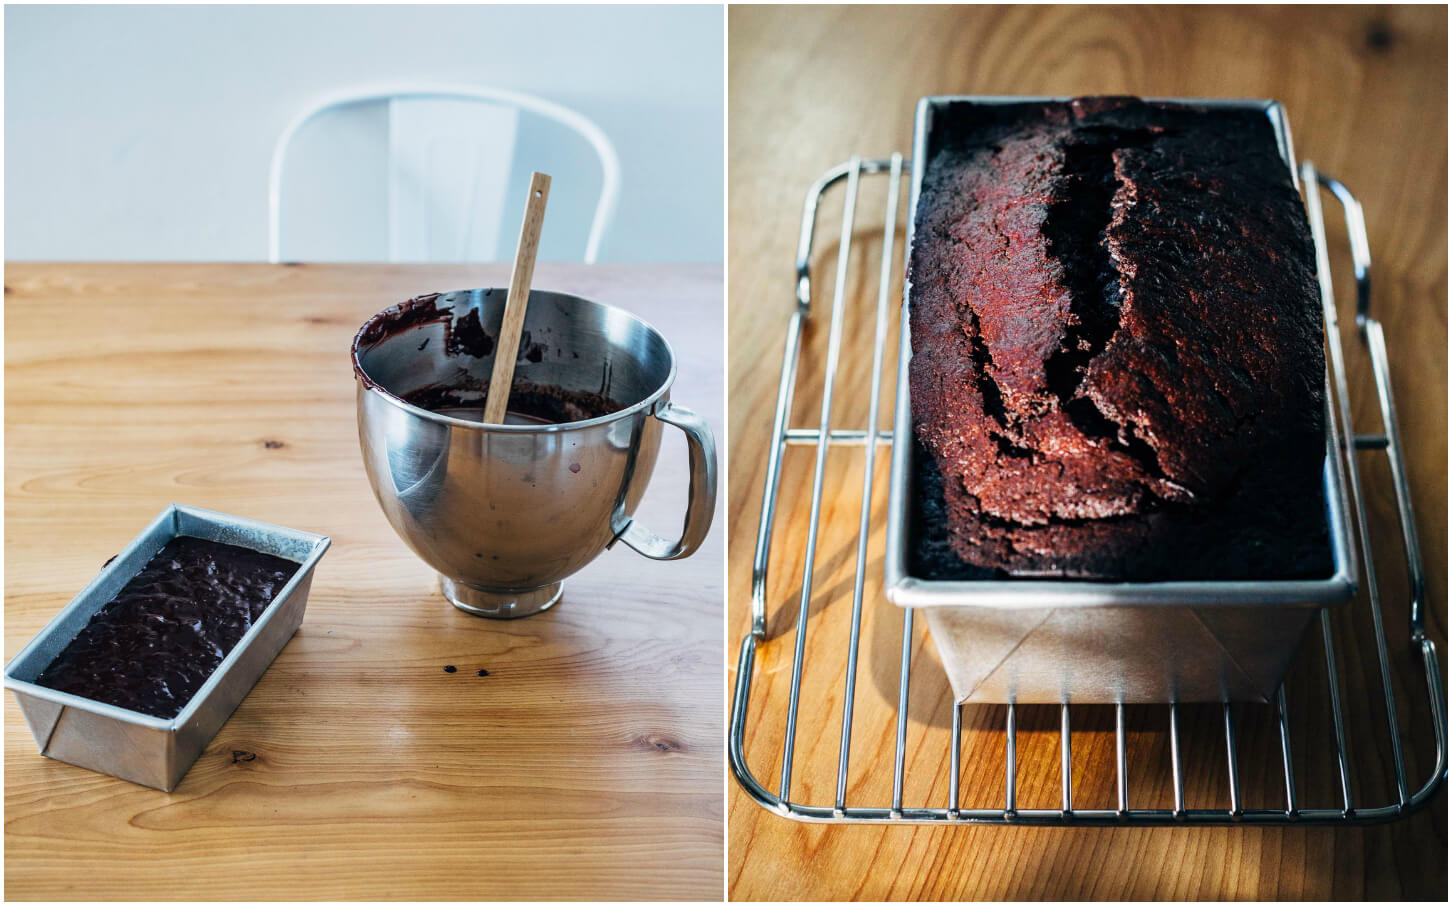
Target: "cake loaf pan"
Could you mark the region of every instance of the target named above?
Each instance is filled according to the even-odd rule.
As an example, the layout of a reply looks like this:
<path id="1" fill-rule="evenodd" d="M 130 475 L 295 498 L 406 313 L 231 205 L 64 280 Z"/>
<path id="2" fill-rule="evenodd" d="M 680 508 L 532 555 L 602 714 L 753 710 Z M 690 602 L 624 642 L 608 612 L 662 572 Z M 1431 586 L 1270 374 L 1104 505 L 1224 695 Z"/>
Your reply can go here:
<path id="1" fill-rule="evenodd" d="M 4 685 L 13 692 L 42 755 L 170 793 L 301 625 L 314 568 L 331 542 L 327 537 L 172 503 L 137 536 L 5 667 Z M 170 539 L 187 536 L 248 548 L 299 563 L 300 567 L 187 704 L 174 718 L 163 719 L 36 685 L 35 679 L 88 623 Z"/>
<path id="2" fill-rule="evenodd" d="M 1356 565 L 1352 549 L 1342 435 L 1350 427 L 1337 424 L 1327 375 L 1326 451 L 1322 485 L 1333 564 L 1331 576 L 1309 580 L 1119 582 L 1019 579 L 937 580 L 914 577 L 909 561 L 918 450 L 913 429 L 908 373 L 912 352 L 906 317 L 911 275 L 904 282 L 904 327 L 901 331 L 886 543 L 885 588 L 888 599 L 899 606 L 921 608 L 958 702 L 987 703 L 1137 703 L 1211 701 L 1268 701 L 1278 688 L 1313 617 L 1324 607 L 1346 602 L 1356 593 Z M 907 243 L 910 251 L 935 115 L 949 105 L 1043 104 L 1071 98 L 940 96 L 921 98 L 916 111 Z M 1257 111 L 1269 119 L 1294 185 L 1300 189 L 1285 112 L 1279 102 L 1160 98 L 1156 102 Z M 1323 300 L 1326 327 L 1335 343 L 1335 311 Z"/>

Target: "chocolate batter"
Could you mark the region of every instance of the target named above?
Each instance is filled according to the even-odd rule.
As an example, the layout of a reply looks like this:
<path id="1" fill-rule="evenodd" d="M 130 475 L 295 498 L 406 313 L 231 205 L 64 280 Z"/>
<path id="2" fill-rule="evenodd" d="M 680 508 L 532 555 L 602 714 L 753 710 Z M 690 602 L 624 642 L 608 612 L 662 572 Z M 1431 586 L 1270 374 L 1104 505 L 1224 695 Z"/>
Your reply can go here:
<path id="1" fill-rule="evenodd" d="M 439 323 L 444 328 L 443 351 L 447 357 L 485 358 L 494 354 L 496 340 L 483 328 L 478 310 L 469 310 L 456 319 L 453 306 L 437 304 L 441 294 L 435 293 L 415 297 L 379 313 L 365 324 L 354 341 L 354 368 L 366 386 L 394 392 L 375 383 L 358 364 L 358 350 L 428 324 Z M 593 419 L 626 408 L 609 397 L 608 367 L 600 392 L 572 391 L 557 386 L 514 380 L 508 407 L 509 423 L 539 423 L 556 424 Z M 490 381 L 470 374 L 468 367 L 460 367 L 454 379 L 397 394 L 407 403 L 435 412 L 465 419 L 481 419 Z M 526 331 L 522 337 L 519 360 L 538 365 L 548 350 Z M 417 348 L 421 353 L 428 346 L 427 338 Z"/>
<path id="2" fill-rule="evenodd" d="M 524 421 L 556 424 L 593 419 L 625 408 L 602 394 L 583 391 L 568 391 L 557 386 L 532 384 L 516 381 L 512 388 L 507 409 L 510 414 L 522 416 Z M 463 375 L 456 382 L 427 386 L 402 396 L 405 401 L 418 407 L 459 417 L 469 417 L 461 412 L 482 411 L 490 382 Z"/>
<path id="3" fill-rule="evenodd" d="M 84 629 L 36 679 L 36 684 L 156 717 L 169 718 L 177 715 L 298 570 L 298 563 L 237 546 L 190 537 L 172 538 L 115 597 L 93 616 Z"/>

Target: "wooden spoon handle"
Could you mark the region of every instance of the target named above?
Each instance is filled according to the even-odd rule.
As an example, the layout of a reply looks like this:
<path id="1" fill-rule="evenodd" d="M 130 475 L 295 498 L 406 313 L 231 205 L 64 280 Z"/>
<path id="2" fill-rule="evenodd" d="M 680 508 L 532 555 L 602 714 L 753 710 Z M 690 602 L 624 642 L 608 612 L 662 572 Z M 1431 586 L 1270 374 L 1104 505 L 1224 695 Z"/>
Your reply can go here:
<path id="1" fill-rule="evenodd" d="M 495 353 L 483 418 L 484 424 L 504 424 L 515 365 L 518 356 L 528 299 L 551 180 L 549 175 L 533 172 L 531 179 L 528 198 L 512 268 L 509 288 Z"/>

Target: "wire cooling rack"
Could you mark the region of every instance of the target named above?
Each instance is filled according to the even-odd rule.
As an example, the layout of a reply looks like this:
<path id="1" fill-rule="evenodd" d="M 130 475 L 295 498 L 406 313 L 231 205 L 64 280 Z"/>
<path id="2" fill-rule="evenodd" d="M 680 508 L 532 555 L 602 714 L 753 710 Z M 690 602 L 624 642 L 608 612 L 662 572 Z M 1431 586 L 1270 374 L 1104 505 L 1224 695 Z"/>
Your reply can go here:
<path id="1" fill-rule="evenodd" d="M 807 192 L 796 259 L 795 307 L 788 320 L 752 574 L 751 629 L 741 643 L 729 728 L 729 760 L 736 780 L 762 806 L 785 817 L 813 822 L 1083 825 L 1366 823 L 1400 818 L 1437 796 L 1447 774 L 1447 721 L 1437 649 L 1425 631 L 1425 586 L 1396 416 L 1384 333 L 1370 310 L 1370 258 L 1361 206 L 1343 185 L 1304 162 L 1300 172 L 1316 250 L 1327 328 L 1329 364 L 1340 420 L 1365 587 L 1350 607 L 1369 618 L 1376 660 L 1363 659 L 1349 619 L 1320 612 L 1322 663 L 1305 650 L 1267 710 L 1268 732 L 1253 734 L 1265 749 L 1246 756 L 1238 730 L 1247 706 L 1219 705 L 1213 741 L 1181 741 L 1188 705 L 1161 705 L 1164 723 L 1148 732 L 1167 736 L 1170 807 L 1131 807 L 1129 709 L 1149 706 L 1112 705 L 1114 748 L 1097 747 L 1109 764 L 1075 768 L 1073 727 L 1087 723 L 1077 712 L 1106 705 L 951 705 L 947 788 L 934 781 L 928 792 L 939 801 L 904 802 L 909 751 L 909 728 L 913 687 L 914 612 L 904 607 L 890 766 L 886 747 L 876 747 L 854 765 L 851 753 L 864 606 L 889 608 L 877 585 L 867 582 L 878 447 L 893 441 L 879 419 L 902 177 L 909 171 L 900 153 L 885 159 L 853 159 L 826 172 Z M 788 696 L 766 696 L 757 743 L 780 742 L 780 752 L 752 753 L 757 764 L 780 757 L 779 781 L 774 793 L 750 770 L 746 723 L 760 656 L 784 668 L 786 638 L 772 639 L 768 631 L 769 574 L 784 455 L 791 446 L 815 450 L 806 536 L 796 551 L 802 562 Z M 848 646 L 840 688 L 803 690 L 809 637 L 824 620 L 810 605 L 824 595 L 813 587 L 828 450 L 839 447 L 861 448 L 863 476 L 850 596 L 828 590 L 826 608 L 851 608 L 848 637 L 814 641 Z M 833 428 L 833 397 L 841 357 L 856 215 L 862 183 L 873 177 L 887 180 L 865 428 Z M 839 183 L 845 186 L 817 428 L 789 427 L 806 322 L 812 313 L 813 239 L 824 194 Z M 1356 330 L 1369 363 L 1379 417 L 1378 431 L 1355 433 L 1320 197 L 1325 189 L 1343 209 L 1356 285 Z M 804 707 L 841 709 L 834 798 L 814 805 L 791 797 L 800 715 Z M 1390 478 L 1405 570 L 1405 587 L 1385 604 L 1369 524 L 1361 452 L 1382 453 Z M 1057 709 L 1059 807 L 1021 808 L 1019 725 L 1030 709 L 1044 726 L 1044 709 Z M 985 783 L 981 766 L 970 765 L 965 787 L 964 728 L 968 708 L 972 725 L 1003 753 L 1002 785 Z M 1226 795 L 1214 808 L 1187 806 L 1187 763 L 1213 758 L 1225 772 L 1217 788 Z M 1289 687 L 1299 688 L 1325 742 L 1296 751 Z M 1075 791 L 1089 773 L 1112 773 L 1113 808 L 1075 807 Z M 854 770 L 869 778 L 892 772 L 890 800 L 873 802 L 848 781 Z M 1329 778 L 1329 802 L 1304 803 L 1297 789 L 1297 769 Z M 1242 765 L 1251 759 L 1258 766 L 1279 762 L 1279 778 L 1257 790 L 1242 789 Z M 1432 766 L 1413 785 L 1405 742 L 1421 740 Z M 1405 648 L 1389 654 L 1386 616 L 1405 613 Z M 1426 692 L 1417 703 L 1398 701 L 1394 673 L 1414 692 L 1422 678 Z M 980 791 L 1001 799 L 993 807 L 965 807 Z M 1346 656 L 1361 669 L 1344 678 L 1338 667 Z M 1247 802 L 1248 794 L 1270 792 L 1274 802 Z M 1372 756 L 1369 770 L 1352 759 L 1357 750 Z M 1360 708 L 1354 741 L 1348 713 Z M 901 306 L 898 330 L 906 330 L 906 306 Z M 883 794 L 882 783 L 858 783 Z M 1297 670 L 1313 678 L 1296 685 Z"/>

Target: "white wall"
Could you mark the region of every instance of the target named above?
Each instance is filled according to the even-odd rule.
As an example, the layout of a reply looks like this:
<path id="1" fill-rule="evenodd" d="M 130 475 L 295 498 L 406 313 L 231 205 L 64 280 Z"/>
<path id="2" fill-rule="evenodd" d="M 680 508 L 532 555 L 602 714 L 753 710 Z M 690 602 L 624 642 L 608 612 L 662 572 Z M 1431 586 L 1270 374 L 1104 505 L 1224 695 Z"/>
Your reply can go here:
<path id="1" fill-rule="evenodd" d="M 602 261 L 720 261 L 723 242 L 723 14 L 720 6 L 226 6 L 8 6 L 5 11 L 5 258 L 12 260 L 260 260 L 266 257 L 266 189 L 270 150 L 289 118 L 311 99 L 349 86 L 397 79 L 479 84 L 537 94 L 593 118 L 614 142 L 622 162 L 622 201 L 600 255 Z M 297 164 L 287 171 L 292 200 L 284 207 L 285 257 L 307 260 L 378 260 L 386 254 L 386 184 L 379 180 L 388 130 L 380 107 L 337 114 L 299 134 Z M 598 183 L 592 175 L 562 182 L 556 174 L 541 254 L 546 261 L 579 258 Z M 511 180 L 522 203 L 524 181 L 531 166 L 557 173 L 597 173 L 584 146 L 523 124 Z M 518 210 L 505 233 L 517 232 Z"/>

